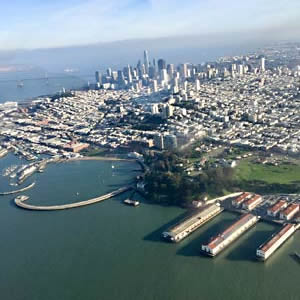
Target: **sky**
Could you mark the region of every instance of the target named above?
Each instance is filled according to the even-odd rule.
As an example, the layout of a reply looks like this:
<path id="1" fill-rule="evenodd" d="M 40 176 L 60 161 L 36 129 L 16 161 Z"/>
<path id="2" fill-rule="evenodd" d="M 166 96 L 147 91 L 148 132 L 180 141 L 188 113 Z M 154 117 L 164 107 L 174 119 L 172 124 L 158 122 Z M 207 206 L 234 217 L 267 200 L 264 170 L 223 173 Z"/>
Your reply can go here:
<path id="1" fill-rule="evenodd" d="M 0 50 L 29 49 L 59 47 L 117 41 L 122 40 L 156 38 L 173 36 L 227 34 L 231 32 L 263 32 L 270 33 L 279 38 L 297 38 L 300 27 L 300 0 L 295 0 L 1 0 L 0 21 Z"/>

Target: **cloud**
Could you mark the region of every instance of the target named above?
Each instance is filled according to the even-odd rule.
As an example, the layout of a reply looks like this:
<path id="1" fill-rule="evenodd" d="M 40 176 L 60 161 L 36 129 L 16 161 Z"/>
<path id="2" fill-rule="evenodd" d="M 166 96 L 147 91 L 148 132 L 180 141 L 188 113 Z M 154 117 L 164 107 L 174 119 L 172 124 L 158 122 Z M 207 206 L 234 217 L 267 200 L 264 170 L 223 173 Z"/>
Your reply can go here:
<path id="1" fill-rule="evenodd" d="M 12 9 L 12 4 L 6 3 L 6 11 L 13 15 L 11 19 L 0 15 L 0 45 L 4 48 L 28 48 L 62 46 L 119 40 L 142 38 L 152 38 L 168 36 L 191 34 L 206 34 L 238 32 L 253 30 L 259 30 L 263 31 L 268 28 L 279 27 L 283 24 L 287 25 L 293 20 L 293 27 L 300 27 L 300 0 L 242 0 L 183 0 L 64 0 L 28 0 L 27 6 L 20 4 Z"/>

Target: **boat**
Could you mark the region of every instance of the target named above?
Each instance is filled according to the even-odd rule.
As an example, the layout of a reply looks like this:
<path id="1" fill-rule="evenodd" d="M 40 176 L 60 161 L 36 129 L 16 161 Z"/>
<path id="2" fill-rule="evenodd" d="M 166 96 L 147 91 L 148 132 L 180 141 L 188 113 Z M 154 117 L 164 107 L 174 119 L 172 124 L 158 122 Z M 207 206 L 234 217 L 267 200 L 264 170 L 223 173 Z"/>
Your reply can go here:
<path id="1" fill-rule="evenodd" d="M 24 84 L 21 80 L 17 85 L 18 88 L 20 88 L 24 87 Z"/>
<path id="2" fill-rule="evenodd" d="M 132 206 L 138 206 L 140 203 L 141 202 L 129 199 L 125 199 L 124 202 L 126 204 Z"/>
<path id="3" fill-rule="evenodd" d="M 12 175 L 11 173 L 9 177 L 12 179 L 15 178 L 17 174 L 15 173 L 12 173 Z"/>
<path id="4" fill-rule="evenodd" d="M 4 177 L 7 176 L 11 175 L 17 168 L 18 166 L 16 165 L 12 165 L 14 166 L 7 167 L 2 173 L 2 174 Z"/>
<path id="5" fill-rule="evenodd" d="M 112 169 L 116 168 L 114 167 L 116 166 L 112 165 Z"/>
<path id="6" fill-rule="evenodd" d="M 14 199 L 17 201 L 25 201 L 29 199 L 29 197 L 25 195 L 22 195 L 18 196 Z"/>
<path id="7" fill-rule="evenodd" d="M 46 164 L 41 164 L 40 166 L 39 164 L 38 171 L 39 173 L 43 173 L 46 167 Z"/>

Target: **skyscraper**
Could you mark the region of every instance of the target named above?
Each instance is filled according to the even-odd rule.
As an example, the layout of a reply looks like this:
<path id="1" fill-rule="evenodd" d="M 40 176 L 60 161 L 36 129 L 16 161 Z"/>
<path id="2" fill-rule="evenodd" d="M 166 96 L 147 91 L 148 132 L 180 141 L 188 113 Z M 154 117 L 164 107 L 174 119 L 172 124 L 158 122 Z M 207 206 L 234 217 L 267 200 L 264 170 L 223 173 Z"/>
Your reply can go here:
<path id="1" fill-rule="evenodd" d="M 263 73 L 265 70 L 265 59 L 266 58 L 262 57 L 260 63 L 260 68 Z"/>
<path id="2" fill-rule="evenodd" d="M 158 90 L 158 87 L 157 80 L 153 80 L 153 91 L 155 94 Z"/>
<path id="3" fill-rule="evenodd" d="M 147 75 L 149 72 L 149 61 L 148 52 L 146 49 L 144 52 L 144 59 L 145 71 Z"/>
<path id="4" fill-rule="evenodd" d="M 101 85 L 101 76 L 99 71 L 96 71 L 95 75 L 96 83 L 100 83 Z"/>
<path id="5" fill-rule="evenodd" d="M 181 72 L 181 74 L 183 78 L 187 78 L 188 77 L 188 73 L 187 64 L 183 64 L 180 66 Z"/>
<path id="6" fill-rule="evenodd" d="M 168 76 L 169 74 L 169 79 L 172 79 L 173 77 L 173 76 L 175 69 L 173 64 L 168 64 L 167 68 Z"/>
<path id="7" fill-rule="evenodd" d="M 164 69 L 166 69 L 166 61 L 162 59 L 159 59 L 157 63 L 158 65 L 158 70 L 159 72 Z"/>
<path id="8" fill-rule="evenodd" d="M 160 74 L 161 78 L 161 80 L 165 82 L 166 84 L 168 81 L 168 77 L 167 70 L 166 69 L 162 69 Z"/>
<path id="9" fill-rule="evenodd" d="M 197 78 L 195 82 L 196 86 L 196 90 L 197 92 L 200 91 L 200 80 L 198 79 Z"/>
<path id="10" fill-rule="evenodd" d="M 107 76 L 112 77 L 112 70 L 113 69 L 109 68 L 107 70 Z"/>

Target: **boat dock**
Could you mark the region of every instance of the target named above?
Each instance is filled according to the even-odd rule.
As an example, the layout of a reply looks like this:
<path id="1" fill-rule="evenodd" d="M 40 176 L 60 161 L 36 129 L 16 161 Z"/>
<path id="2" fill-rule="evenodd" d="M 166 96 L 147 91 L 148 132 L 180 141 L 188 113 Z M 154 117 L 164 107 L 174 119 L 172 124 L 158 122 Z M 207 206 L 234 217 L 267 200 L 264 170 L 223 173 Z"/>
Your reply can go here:
<path id="1" fill-rule="evenodd" d="M 131 189 L 133 187 L 129 186 L 125 186 L 107 194 L 103 195 L 99 197 L 75 203 L 61 205 L 47 206 L 41 206 L 26 204 L 24 201 L 26 200 L 16 199 L 15 198 L 15 203 L 18 207 L 29 210 L 46 211 L 64 210 L 73 208 L 80 207 L 96 203 L 109 199 L 125 192 Z"/>
<path id="2" fill-rule="evenodd" d="M 197 210 L 170 228 L 166 231 L 161 234 L 167 240 L 174 242 L 178 242 L 185 238 L 193 232 L 198 228 L 206 223 L 210 220 L 215 217 L 223 211 L 223 208 L 218 204 L 211 204 L 203 208 Z"/>
<path id="3" fill-rule="evenodd" d="M 1 158 L 5 157 L 8 153 L 8 150 L 4 148 L 1 148 L 0 146 L 0 158 Z"/>

